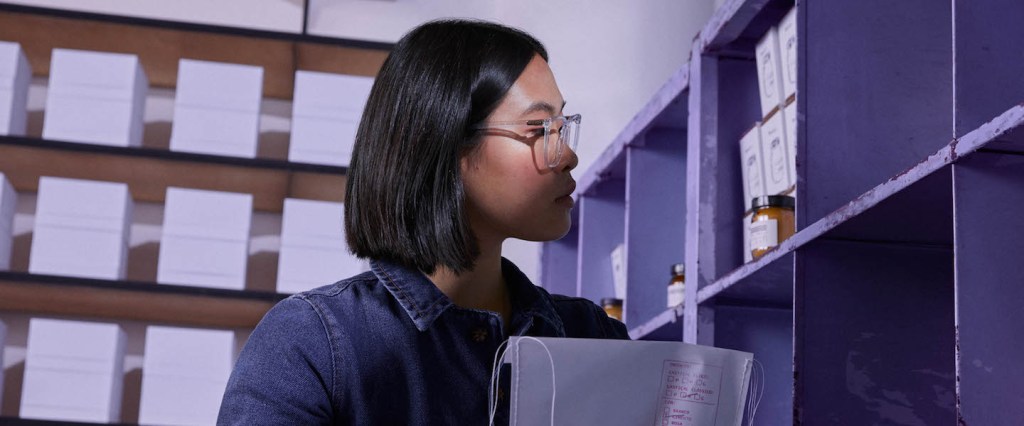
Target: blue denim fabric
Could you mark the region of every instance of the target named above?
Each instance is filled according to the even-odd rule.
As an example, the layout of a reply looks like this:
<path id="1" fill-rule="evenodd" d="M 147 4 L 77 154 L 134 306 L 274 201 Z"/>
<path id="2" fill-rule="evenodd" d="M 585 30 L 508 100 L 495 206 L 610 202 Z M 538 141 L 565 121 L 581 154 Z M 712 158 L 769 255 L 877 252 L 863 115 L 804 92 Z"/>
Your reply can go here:
<path id="1" fill-rule="evenodd" d="M 499 314 L 455 306 L 423 273 L 383 261 L 372 261 L 370 271 L 329 286 L 291 296 L 272 308 L 257 326 L 245 346 L 230 377 L 217 424 L 245 425 L 266 424 L 450 425 L 486 425 L 488 417 L 488 390 L 495 351 L 507 338 Z M 585 299 L 553 295 L 534 285 L 510 262 L 503 259 L 502 269 L 512 300 L 511 329 L 515 335 L 592 338 L 628 338 L 624 324 L 607 317 L 601 308 Z M 502 391 L 502 409 L 497 423 L 507 423 L 508 403 Z"/>

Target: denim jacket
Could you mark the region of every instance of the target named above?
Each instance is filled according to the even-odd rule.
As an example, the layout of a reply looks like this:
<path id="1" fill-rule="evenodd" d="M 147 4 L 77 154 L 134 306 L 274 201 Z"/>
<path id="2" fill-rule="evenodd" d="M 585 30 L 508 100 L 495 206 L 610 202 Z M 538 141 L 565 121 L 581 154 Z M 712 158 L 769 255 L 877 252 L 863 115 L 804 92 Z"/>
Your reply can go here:
<path id="1" fill-rule="evenodd" d="M 423 273 L 384 261 L 372 261 L 370 271 L 332 285 L 288 297 L 270 310 L 254 330 L 241 353 L 229 380 L 220 411 L 218 424 L 246 425 L 263 424 L 455 425 L 486 425 L 488 420 L 488 390 L 495 353 L 506 337 L 501 317 L 497 313 L 457 307 Z M 514 335 L 592 338 L 628 338 L 624 324 L 607 317 L 601 308 L 585 299 L 553 295 L 534 285 L 512 262 L 502 259 L 502 270 L 512 301 L 511 329 Z M 500 392 L 498 423 L 507 423 L 508 403 L 504 392 Z"/>

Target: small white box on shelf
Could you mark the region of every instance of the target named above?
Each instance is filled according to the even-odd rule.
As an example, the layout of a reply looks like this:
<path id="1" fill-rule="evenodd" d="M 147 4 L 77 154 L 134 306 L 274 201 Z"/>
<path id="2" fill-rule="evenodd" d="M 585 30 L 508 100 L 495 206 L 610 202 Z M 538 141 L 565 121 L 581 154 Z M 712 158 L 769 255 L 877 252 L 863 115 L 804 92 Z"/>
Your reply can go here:
<path id="1" fill-rule="evenodd" d="M 284 203 L 281 244 L 277 282 L 277 291 L 281 293 L 297 293 L 333 283 L 365 271 L 366 263 L 348 251 L 344 229 L 344 207 L 342 203 L 295 199 L 286 199 Z"/>
<path id="2" fill-rule="evenodd" d="M 124 279 L 127 263 L 129 230 L 133 209 L 133 204 L 127 184 L 49 177 L 41 177 L 40 181 L 32 244 L 30 249 L 29 272 L 36 274 L 46 274 L 117 280 Z"/>
<path id="3" fill-rule="evenodd" d="M 251 194 L 199 190 L 170 187 L 167 191 L 164 217 L 157 272 L 157 283 L 243 290 L 245 286 L 253 198 Z"/>
<path id="4" fill-rule="evenodd" d="M 15 42 L 0 41 L 0 135 L 11 135 L 20 136 L 25 135 L 27 122 L 27 108 L 28 90 L 31 80 L 31 68 L 19 44 Z"/>
<path id="5" fill-rule="evenodd" d="M 796 186 L 797 176 L 796 162 L 797 146 L 797 103 L 794 99 L 783 110 L 783 119 L 785 132 L 785 136 L 787 144 L 788 166 L 789 171 L 793 185 Z"/>
<path id="6" fill-rule="evenodd" d="M 757 123 L 740 139 L 741 164 L 741 170 L 743 185 L 744 210 L 748 212 L 751 208 L 753 198 L 766 194 L 763 156 L 761 150 L 759 123 Z"/>
<path id="7" fill-rule="evenodd" d="M 780 46 L 782 81 L 783 85 L 783 101 L 789 100 L 790 98 L 795 96 L 797 88 L 797 32 L 796 7 L 793 7 L 782 20 L 778 26 L 779 40 Z"/>
<path id="8" fill-rule="evenodd" d="M 291 136 L 288 156 L 288 161 L 348 167 L 351 157 L 357 129 L 374 80 L 370 77 L 355 76 L 303 71 L 296 71 Z"/>
<path id="9" fill-rule="evenodd" d="M 144 125 L 143 116 L 148 86 L 148 80 L 136 55 L 64 49 L 54 49 L 52 55 L 42 137 L 48 139 L 124 147 L 141 145 Z"/>
<path id="10" fill-rule="evenodd" d="M 13 219 L 16 211 L 17 201 L 17 195 L 13 187 L 2 172 L 0 172 L 0 270 L 8 270 L 10 267 L 10 261 L 12 253 L 13 225 Z"/>
<path id="11" fill-rule="evenodd" d="M 765 166 L 765 189 L 767 195 L 778 195 L 788 190 L 792 185 L 792 180 L 789 175 L 789 162 L 788 145 L 785 138 L 784 119 L 781 111 L 775 111 L 760 127 L 760 137 Z"/>
<path id="12" fill-rule="evenodd" d="M 148 326 L 146 335 L 139 419 L 139 424 L 167 425 L 190 424 L 216 424 L 219 407 L 234 363 L 235 333 L 231 331 L 194 329 L 156 326 Z"/>
<path id="13" fill-rule="evenodd" d="M 20 416 L 26 418 L 90 422 L 119 422 L 123 387 L 123 365 L 125 350 L 125 334 L 119 325 L 111 324 L 32 318 L 29 325 L 28 344 L 20 410 Z"/>
<path id="14" fill-rule="evenodd" d="M 613 275 L 613 282 L 615 294 L 615 298 L 625 300 L 626 297 L 627 285 L 625 250 L 625 244 L 619 244 L 614 248 L 610 254 L 610 259 Z"/>
<path id="15" fill-rule="evenodd" d="M 762 116 L 766 117 L 774 110 L 780 107 L 784 101 L 780 52 L 778 38 L 778 31 L 773 26 L 758 43 L 755 52 Z"/>
<path id="16" fill-rule="evenodd" d="M 263 67 L 256 66 L 181 59 L 179 65 L 170 147 L 174 151 L 252 158 L 256 158 L 263 82 Z"/>

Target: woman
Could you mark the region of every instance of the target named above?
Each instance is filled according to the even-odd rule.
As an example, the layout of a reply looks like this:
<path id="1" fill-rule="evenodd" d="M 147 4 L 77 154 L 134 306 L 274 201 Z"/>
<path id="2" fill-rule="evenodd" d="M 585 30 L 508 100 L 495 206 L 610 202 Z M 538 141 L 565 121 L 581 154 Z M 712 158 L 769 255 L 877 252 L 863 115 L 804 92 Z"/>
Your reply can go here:
<path id="1" fill-rule="evenodd" d="M 240 356 L 226 391 L 220 414 L 221 424 L 485 424 L 488 416 L 488 388 L 496 349 L 510 335 L 598 338 L 626 338 L 626 328 L 588 300 L 551 295 L 531 283 L 512 263 L 501 257 L 502 242 L 509 237 L 542 242 L 557 239 L 569 232 L 574 182 L 569 173 L 578 163 L 574 150 L 580 116 L 563 116 L 564 101 L 548 65 L 545 48 L 534 38 L 518 30 L 490 23 L 451 20 L 430 22 L 411 31 L 399 41 L 379 72 L 362 118 L 348 176 L 344 223 L 350 248 L 358 256 L 370 259 L 371 271 L 322 288 L 292 296 L 275 306 L 255 329 Z"/>

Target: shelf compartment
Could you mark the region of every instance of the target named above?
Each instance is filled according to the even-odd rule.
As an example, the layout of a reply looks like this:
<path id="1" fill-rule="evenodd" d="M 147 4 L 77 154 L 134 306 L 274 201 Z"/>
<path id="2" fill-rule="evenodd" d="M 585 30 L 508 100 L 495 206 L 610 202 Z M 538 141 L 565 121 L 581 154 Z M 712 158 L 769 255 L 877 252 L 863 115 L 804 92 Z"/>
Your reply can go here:
<path id="1" fill-rule="evenodd" d="M 919 0 L 895 3 L 876 0 L 835 4 L 824 8 L 802 3 L 798 15 L 798 118 L 798 179 L 797 230 L 809 226 L 870 189 L 912 167 L 926 157 L 947 145 L 953 138 L 953 110 L 950 106 L 953 63 L 950 49 L 952 13 L 950 3 Z"/>
<path id="2" fill-rule="evenodd" d="M 847 424 L 939 424 L 953 421 L 955 402 L 954 273 L 952 249 L 901 244 L 828 241 L 816 241 L 796 253 L 796 284 L 794 310 L 796 318 L 802 318 L 795 328 L 794 347 L 797 417 L 793 421 L 800 424 L 816 424 L 839 418 Z"/>
<path id="3" fill-rule="evenodd" d="M 614 248 L 624 242 L 625 200 L 626 181 L 620 177 L 614 177 L 597 184 L 579 198 L 579 255 L 577 259 L 577 270 L 576 295 L 600 304 L 601 299 L 615 296 L 613 273 L 610 255 Z"/>
<path id="4" fill-rule="evenodd" d="M 1017 154 L 999 154 L 979 152 L 953 165 L 955 206 L 956 296 L 958 420 L 960 424 L 998 424 L 1010 419 L 1024 418 L 1024 407 L 1020 403 L 1020 395 L 1024 394 L 1024 373 L 1020 368 L 1020 336 L 1024 335 L 1024 311 L 1020 308 L 1024 295 L 1020 280 L 1024 275 L 1024 264 L 1020 261 L 1024 246 L 1024 232 L 1020 225 L 1020 213 L 1024 203 L 1024 156 Z"/>
<path id="5" fill-rule="evenodd" d="M 283 294 L 170 285 L 140 282 L 115 281 L 9 272 L 0 272 L 0 311 L 18 312 L 36 315 L 75 316 L 218 328 L 253 328 L 274 304 L 288 296 Z"/>
<path id="6" fill-rule="evenodd" d="M 283 208 L 283 199 L 289 197 L 338 202 L 343 201 L 346 169 L 339 167 L 292 163 L 276 160 L 235 158 L 143 148 L 126 148 L 43 140 L 31 138 L 0 136 L 0 168 L 8 177 L 19 192 L 36 192 L 40 175 L 127 183 L 136 201 L 163 203 L 167 186 L 248 193 L 254 194 L 254 210 L 280 212 Z"/>
<path id="7" fill-rule="evenodd" d="M 391 49 L 391 44 L 365 42 L 272 32 L 134 18 L 56 11 L 26 6 L 0 5 L 0 39 L 20 42 L 36 76 L 49 75 L 52 48 L 67 48 L 137 54 L 152 86 L 173 88 L 176 84 L 179 58 L 185 58 L 260 66 L 264 68 L 264 97 L 291 99 L 294 86 L 294 74 L 297 69 L 374 77 Z"/>
<path id="8" fill-rule="evenodd" d="M 680 341 L 682 338 L 683 306 L 678 306 L 663 311 L 647 321 L 629 330 L 629 335 L 631 339 L 636 340 L 666 341 Z"/>

